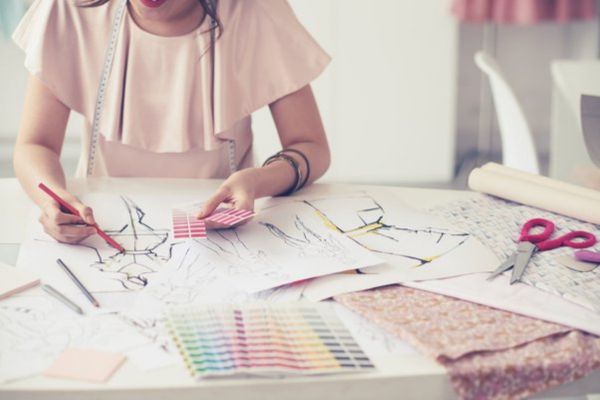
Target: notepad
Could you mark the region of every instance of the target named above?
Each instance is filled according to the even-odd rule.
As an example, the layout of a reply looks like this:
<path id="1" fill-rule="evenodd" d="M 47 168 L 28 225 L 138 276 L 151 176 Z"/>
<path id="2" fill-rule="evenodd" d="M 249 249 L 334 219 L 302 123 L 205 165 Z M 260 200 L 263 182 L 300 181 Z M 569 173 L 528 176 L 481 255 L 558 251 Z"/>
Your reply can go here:
<path id="1" fill-rule="evenodd" d="M 33 287 L 39 285 L 40 279 L 31 274 L 12 266 L 0 263 L 0 300 Z"/>
<path id="2" fill-rule="evenodd" d="M 122 354 L 102 351 L 72 348 L 69 348 L 61 354 L 44 374 L 45 376 L 50 377 L 80 380 L 101 383 L 107 381 L 125 361 L 125 356 Z"/>

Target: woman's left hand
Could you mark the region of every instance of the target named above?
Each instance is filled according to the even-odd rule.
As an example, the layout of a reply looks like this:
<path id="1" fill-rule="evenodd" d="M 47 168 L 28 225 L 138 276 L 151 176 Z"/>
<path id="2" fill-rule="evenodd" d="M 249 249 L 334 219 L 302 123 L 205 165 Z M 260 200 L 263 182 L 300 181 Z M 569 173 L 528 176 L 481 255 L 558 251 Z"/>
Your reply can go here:
<path id="1" fill-rule="evenodd" d="M 254 168 L 247 168 L 234 173 L 222 184 L 214 195 L 205 203 L 197 216 L 199 218 L 205 218 L 212 214 L 218 207 L 222 203 L 228 204 L 231 208 L 253 211 L 254 207 L 254 201 L 256 197 L 256 190 L 258 169 Z M 220 226 L 216 225 L 207 227 L 211 228 L 217 228 Z"/>

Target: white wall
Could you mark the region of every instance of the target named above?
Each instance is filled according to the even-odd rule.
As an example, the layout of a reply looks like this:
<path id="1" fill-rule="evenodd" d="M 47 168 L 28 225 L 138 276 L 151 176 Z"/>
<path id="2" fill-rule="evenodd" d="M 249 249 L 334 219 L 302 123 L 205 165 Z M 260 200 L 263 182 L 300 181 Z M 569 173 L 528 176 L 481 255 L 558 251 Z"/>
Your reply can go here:
<path id="1" fill-rule="evenodd" d="M 453 173 L 455 146 L 454 140 L 456 39 L 456 24 L 448 13 L 449 1 L 379 0 L 375 3 L 353 0 L 336 0 L 322 1 L 292 0 L 291 4 L 302 21 L 334 59 L 328 70 L 314 85 L 317 93 L 333 154 L 333 164 L 325 179 L 331 181 L 345 181 L 379 183 L 426 182 L 450 181 Z M 263 111 L 255 120 L 258 156 L 261 160 L 276 149 L 274 129 Z"/>
<path id="2" fill-rule="evenodd" d="M 0 36 L 0 177 L 4 177 L 12 174 L 11 157 L 12 159 L 12 146 L 19 124 L 19 118 L 23 103 L 25 86 L 27 77 L 22 64 L 23 60 L 21 54 L 12 43 Z"/>
<path id="3" fill-rule="evenodd" d="M 0 134 L 0 138 L 12 138 L 18 128 L 19 117 L 24 99 L 24 89 L 27 77 L 22 65 L 23 58 L 21 53 L 13 43 L 5 39 L 0 36 Z"/>
<path id="4" fill-rule="evenodd" d="M 12 148 L 20 123 L 28 74 L 23 65 L 24 56 L 21 50 L 10 40 L 0 36 L 0 158 L 1 168 L 7 168 L 5 164 L 9 164 L 12 157 Z M 63 152 L 63 160 L 77 159 L 79 150 L 79 137 L 83 120 L 79 115 L 72 113 L 67 130 L 67 135 Z M 4 171 L 0 171 L 0 177 L 5 175 Z"/>

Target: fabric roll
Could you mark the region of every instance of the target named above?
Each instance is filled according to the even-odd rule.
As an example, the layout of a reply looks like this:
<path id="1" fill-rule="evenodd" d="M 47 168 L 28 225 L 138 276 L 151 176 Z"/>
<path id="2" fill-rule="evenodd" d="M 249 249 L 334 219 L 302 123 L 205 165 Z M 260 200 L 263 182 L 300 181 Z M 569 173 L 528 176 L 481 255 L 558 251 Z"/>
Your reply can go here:
<path id="1" fill-rule="evenodd" d="M 515 170 L 496 164 L 487 164 L 483 167 L 474 169 L 469 176 L 468 185 L 473 190 L 516 202 L 600 225 L 600 193 L 597 191 L 569 184 L 544 177 Z"/>

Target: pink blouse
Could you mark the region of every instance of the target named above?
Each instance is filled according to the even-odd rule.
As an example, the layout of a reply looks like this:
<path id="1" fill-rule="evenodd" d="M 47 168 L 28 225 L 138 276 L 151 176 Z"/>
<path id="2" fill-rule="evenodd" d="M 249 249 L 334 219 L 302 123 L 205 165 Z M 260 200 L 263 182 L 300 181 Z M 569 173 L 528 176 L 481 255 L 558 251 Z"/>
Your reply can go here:
<path id="1" fill-rule="evenodd" d="M 174 37 L 157 36 L 141 29 L 126 11 L 120 28 L 119 37 L 107 87 L 93 176 L 118 176 L 224 178 L 231 172 L 228 140 L 233 141 L 237 168 L 251 166 L 252 132 L 250 114 L 256 110 L 308 84 L 323 71 L 330 59 L 298 21 L 286 0 L 219 0 L 218 13 L 223 29 L 214 49 L 214 113 L 211 98 L 211 82 L 212 68 L 210 47 L 209 18 L 197 29 L 188 34 Z M 73 0 L 37 0 L 30 8 L 13 35 L 13 40 L 26 52 L 25 67 L 46 85 L 61 102 L 85 117 L 86 126 L 77 176 L 85 175 L 97 90 L 117 4 L 115 0 L 95 8 L 78 8 Z"/>

